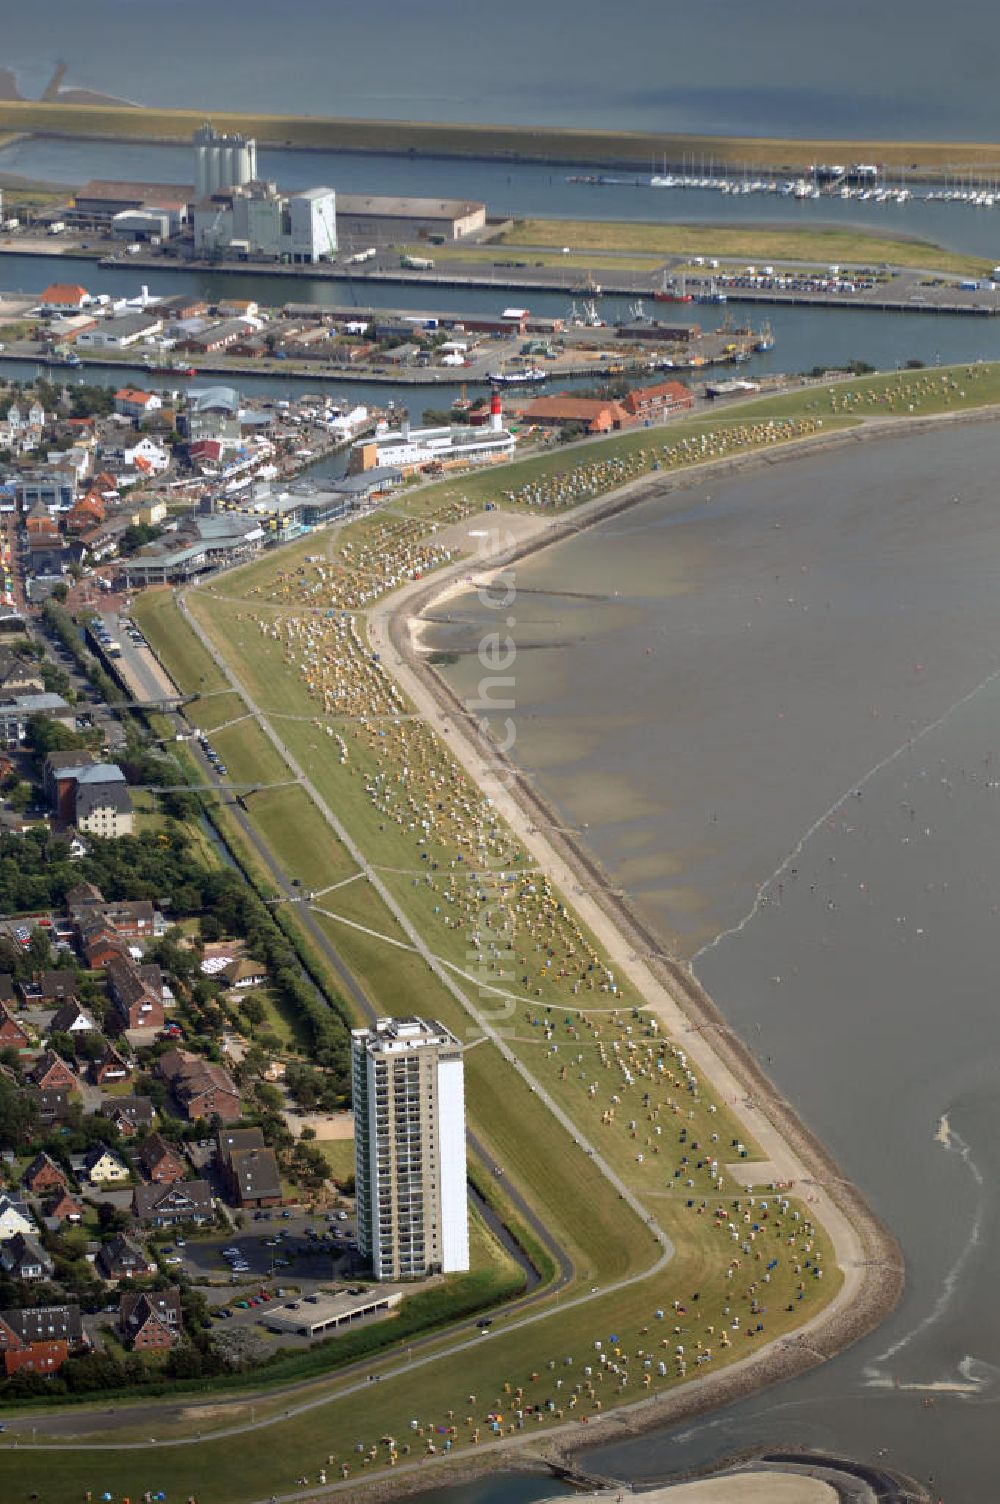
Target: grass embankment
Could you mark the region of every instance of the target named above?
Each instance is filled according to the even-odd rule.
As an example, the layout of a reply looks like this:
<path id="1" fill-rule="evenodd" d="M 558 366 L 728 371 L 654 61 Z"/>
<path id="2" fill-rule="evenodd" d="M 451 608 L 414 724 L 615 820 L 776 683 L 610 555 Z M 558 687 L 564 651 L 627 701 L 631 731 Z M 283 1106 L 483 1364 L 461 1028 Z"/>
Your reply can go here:
<path id="1" fill-rule="evenodd" d="M 1000 169 L 1000 145 L 992 143 L 793 139 L 767 137 L 716 136 L 588 130 L 545 127 L 323 118 L 210 110 L 210 115 L 218 130 L 250 133 L 263 145 L 505 158 L 602 165 L 625 164 L 641 170 L 692 160 L 721 165 L 802 168 L 817 162 L 878 162 L 909 171 L 955 172 L 963 168 L 992 172 Z M 113 139 L 186 141 L 207 116 L 205 110 L 147 108 L 98 104 L 0 100 L 0 131 L 32 132 Z"/>
<path id="2" fill-rule="evenodd" d="M 759 228 L 755 227 L 641 223 L 614 221 L 519 220 L 494 243 L 539 248 L 570 246 L 572 253 L 618 252 L 659 256 L 703 256 L 769 262 L 911 267 L 958 274 L 986 271 L 993 264 L 984 259 L 955 253 L 927 241 L 871 234 L 851 229 Z"/>
<path id="3" fill-rule="evenodd" d="M 410 1438 L 417 1449 L 454 1422 L 460 1452 L 473 1440 L 485 1408 L 500 1409 L 509 1428 L 512 1388 L 573 1418 L 645 1393 L 645 1372 L 654 1393 L 682 1381 L 676 1345 L 692 1357 L 712 1346 L 714 1363 L 752 1350 L 758 1313 L 770 1338 L 792 1328 L 816 1299 L 816 1254 L 829 1267 L 829 1249 L 821 1233 L 802 1235 L 802 1208 L 753 1214 L 733 1206 L 733 1189 L 715 1190 L 713 1158 L 725 1163 L 738 1154 L 724 1110 L 687 1076 L 684 1060 L 605 993 L 566 996 L 565 984 L 539 974 L 539 986 L 512 1011 L 510 1043 L 642 1194 L 677 1241 L 677 1255 L 664 1274 L 575 1307 L 569 1297 L 540 1324 L 504 1329 L 414 1373 L 385 1371 L 375 1418 L 367 1393 L 336 1399 L 337 1380 L 324 1385 L 330 1405 L 231 1443 L 207 1439 L 192 1450 L 102 1457 L 0 1455 L 0 1473 L 29 1488 L 44 1478 L 46 1498 L 68 1504 L 83 1483 L 135 1493 L 148 1486 L 197 1490 L 205 1504 L 227 1504 L 289 1485 L 302 1470 L 314 1472 L 331 1447 L 353 1474 L 387 1458 L 379 1434 Z M 409 550 L 406 516 L 368 520 L 358 531 L 328 537 L 329 576 L 321 582 L 303 564 L 316 539 L 294 546 L 223 582 L 228 600 L 198 595 L 198 613 L 267 712 L 273 690 L 286 717 L 305 699 L 313 714 L 276 723 L 334 808 L 394 881 L 395 894 L 440 954 L 457 955 L 467 929 L 453 935 L 427 907 L 427 866 L 419 861 L 414 824 L 373 803 L 374 776 L 381 773 L 407 798 L 398 729 L 410 726 L 420 737 L 404 744 L 411 766 L 437 773 L 440 750 L 421 723 L 393 720 L 385 712 L 385 681 L 361 675 L 356 651 L 332 633 L 315 605 L 377 591 L 368 571 L 372 554 L 395 566 Z M 674 452 L 733 426 L 804 414 L 829 425 L 885 413 L 921 414 L 993 402 L 1000 394 L 1000 372 L 989 369 L 907 373 L 810 388 L 742 408 L 738 419 L 700 420 L 540 457 L 488 474 L 451 481 L 401 502 L 411 519 L 446 515 L 459 498 L 472 506 L 513 493 L 516 506 L 561 505 L 567 471 L 624 459 L 665 436 Z M 566 1218 L 607 1270 L 613 1245 L 621 1258 L 637 1256 L 643 1234 L 613 1197 L 606 1224 L 607 1185 L 519 1079 L 512 1084 L 493 1046 L 485 1041 L 466 1053 L 469 1116 L 557 1233 Z M 327 923 L 368 985 L 464 1026 L 458 1005 L 412 951 L 388 943 L 402 934 L 367 884 L 360 881 L 326 895 Z M 606 1352 L 613 1331 L 633 1362 L 626 1385 L 598 1369 L 596 1342 Z M 348 691 L 345 703 L 330 709 L 315 664 L 336 664 L 333 686 Z M 304 652 L 283 627 L 305 624 L 319 633 Z M 568 1396 L 589 1365 L 594 1371 L 571 1414 Z M 368 723 L 357 721 L 350 697 L 365 691 Z M 158 627 L 182 636 L 182 623 L 160 610 Z M 345 762 L 325 728 L 337 725 L 348 750 Z M 328 840 L 318 818 L 302 840 Z M 198 653 L 174 642 L 198 675 Z M 735 1185 L 746 1179 L 749 1166 L 739 1164 Z M 265 1414 L 283 1401 L 263 1401 Z M 825 1294 L 838 1283 L 831 1269 Z"/>
<path id="4" fill-rule="evenodd" d="M 613 1278 L 649 1263 L 647 1233 L 633 1245 L 629 1233 L 636 1219 L 622 1213 L 616 1196 L 591 1165 L 578 1183 L 566 1184 L 557 1157 L 542 1158 L 536 1150 L 554 1126 L 547 1112 L 530 1096 L 490 1044 L 471 1051 L 466 1065 L 472 1122 L 535 1209 L 549 1221 L 555 1235 L 579 1265 L 582 1278 Z M 453 998 L 406 943 L 402 931 L 369 884 L 363 880 L 317 898 L 318 918 L 373 1006 L 379 1013 L 399 1012 L 400 998 L 419 999 L 420 1010 L 441 1018 L 466 1038 L 469 1022 Z M 319 891 L 357 873 L 356 867 L 302 790 L 290 787 L 247 797 L 248 811 L 290 876 Z M 206 669 L 211 662 L 168 594 L 141 596 L 133 611 L 152 645 L 163 655 L 180 687 L 211 680 Z M 316 738 L 311 705 L 292 674 L 281 673 L 280 653 L 261 679 L 248 675 L 247 688 L 269 708 L 269 699 L 276 694 L 285 713 L 305 715 L 304 721 L 276 721 L 280 734 Z M 255 564 L 240 579 L 254 590 L 288 551 Z M 254 857 L 231 817 L 217 810 L 227 837 L 252 865 Z M 224 615 L 238 633 L 247 629 L 238 619 L 246 608 L 215 600 L 210 613 Z M 242 750 L 224 752 L 231 777 L 254 776 Z M 263 736 L 253 722 L 242 722 L 229 733 L 247 748 Z M 305 741 L 291 749 L 316 773 L 313 744 Z M 520 1123 L 511 1120 L 508 1092 L 526 1098 Z M 328 908 L 351 921 L 351 925 L 328 920 L 321 911 Z M 269 760 L 278 757 L 270 743 L 265 743 Z M 224 733 L 212 735 L 222 751 Z M 230 589 L 234 577 L 227 576 L 222 588 Z M 281 911 L 294 921 L 294 907 Z M 269 762 L 271 772 L 288 770 Z M 531 1132 L 522 1140 L 525 1122 Z"/>

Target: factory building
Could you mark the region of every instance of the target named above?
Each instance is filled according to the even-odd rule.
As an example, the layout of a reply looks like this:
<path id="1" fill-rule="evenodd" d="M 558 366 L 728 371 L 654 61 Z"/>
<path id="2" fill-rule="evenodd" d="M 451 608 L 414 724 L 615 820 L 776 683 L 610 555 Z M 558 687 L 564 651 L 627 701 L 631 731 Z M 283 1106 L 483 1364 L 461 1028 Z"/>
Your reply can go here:
<path id="1" fill-rule="evenodd" d="M 286 195 L 280 192 L 274 183 L 255 181 L 200 200 L 194 207 L 194 247 L 199 254 L 242 255 L 289 262 L 311 264 L 335 255 L 337 246 L 336 195 L 332 189 L 317 187 Z"/>
<path id="2" fill-rule="evenodd" d="M 460 200 L 340 194 L 338 206 L 341 242 L 353 248 L 440 236 L 449 241 L 463 239 L 484 228 L 486 223 L 486 205 L 480 202 Z"/>
<path id="3" fill-rule="evenodd" d="M 469 1246 L 465 1153 L 464 1066 L 459 1039 L 441 1024 L 416 1017 L 378 1020 L 374 1028 L 352 1030 L 352 1077 L 355 1141 L 358 1248 L 378 1279 L 400 1280 L 469 1269 Z"/>
<path id="4" fill-rule="evenodd" d="M 116 216 L 128 211 L 147 211 L 166 215 L 170 235 L 176 234 L 187 221 L 192 192 L 190 185 L 99 180 L 92 180 L 74 192 L 66 217 L 78 224 L 109 228 Z"/>
<path id="5" fill-rule="evenodd" d="M 199 200 L 249 183 L 257 178 L 257 150 L 255 140 L 239 134 L 228 135 L 218 133 L 210 124 L 205 124 L 193 133 L 195 169 L 195 199 Z"/>

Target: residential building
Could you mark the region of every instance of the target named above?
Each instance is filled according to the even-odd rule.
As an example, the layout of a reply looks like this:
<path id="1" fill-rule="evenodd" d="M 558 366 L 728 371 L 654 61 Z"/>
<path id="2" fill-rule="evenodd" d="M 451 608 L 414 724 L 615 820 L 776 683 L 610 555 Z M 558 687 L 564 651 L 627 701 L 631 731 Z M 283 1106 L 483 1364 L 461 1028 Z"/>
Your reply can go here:
<path id="1" fill-rule="evenodd" d="M 33 1283 L 51 1278 L 54 1271 L 54 1262 L 32 1234 L 19 1232 L 0 1246 L 0 1264 L 11 1278 L 22 1282 Z"/>
<path id="2" fill-rule="evenodd" d="M 157 1266 L 144 1247 L 125 1234 L 116 1234 L 110 1241 L 102 1246 L 97 1256 L 96 1265 L 98 1271 L 106 1280 L 122 1280 L 157 1273 Z"/>
<path id="3" fill-rule="evenodd" d="M 83 1213 L 83 1203 L 67 1191 L 55 1191 L 44 1206 L 44 1219 L 47 1226 L 59 1225 L 67 1221 L 75 1225 L 82 1221 Z"/>
<path id="4" fill-rule="evenodd" d="M 90 1148 L 82 1157 L 81 1170 L 92 1185 L 108 1185 L 123 1184 L 130 1179 L 130 1169 L 115 1151 L 99 1143 Z"/>
<path id="5" fill-rule="evenodd" d="M 179 1105 L 189 1120 L 208 1119 L 217 1114 L 223 1122 L 235 1121 L 242 1115 L 238 1089 L 227 1071 L 221 1066 L 179 1049 L 173 1049 L 164 1053 L 159 1059 L 156 1067 L 160 1075 L 170 1086 Z"/>
<path id="6" fill-rule="evenodd" d="M 122 1137 L 132 1137 L 149 1129 L 152 1125 L 154 1118 L 154 1111 L 151 1099 L 144 1096 L 116 1097 L 101 1104 L 100 1114 L 109 1119 Z"/>
<path id="7" fill-rule="evenodd" d="M 77 1088 L 78 1084 L 75 1074 L 56 1052 L 50 1049 L 44 1049 L 34 1064 L 29 1074 L 34 1085 L 42 1091 L 72 1092 Z"/>
<path id="8" fill-rule="evenodd" d="M 5 1003 L 0 1002 L 0 1047 L 8 1047 L 20 1051 L 29 1045 L 29 1037 L 26 1030 L 18 1023 Z"/>
<path id="9" fill-rule="evenodd" d="M 187 1171 L 187 1164 L 183 1155 L 178 1148 L 159 1133 L 151 1133 L 144 1142 L 136 1155 L 137 1161 L 149 1181 L 158 1184 L 171 1184 L 184 1179 Z"/>
<path id="10" fill-rule="evenodd" d="M 46 1191 L 66 1189 L 68 1182 L 67 1175 L 57 1163 L 44 1151 L 40 1151 L 25 1172 L 22 1183 L 26 1189 L 36 1194 Z"/>
<path id="11" fill-rule="evenodd" d="M 235 989 L 244 990 L 260 985 L 267 981 L 267 970 L 261 963 L 249 957 L 241 957 L 233 960 L 224 967 L 220 975 L 227 985 Z"/>
<path id="12" fill-rule="evenodd" d="M 33 973 L 30 979 L 20 984 L 25 1001 L 32 1003 L 75 1002 L 74 992 L 76 980 L 74 971 L 60 968 L 38 970 Z"/>
<path id="13" fill-rule="evenodd" d="M 24 742 L 29 722 L 34 717 L 41 717 L 60 725 L 71 731 L 76 731 L 76 718 L 72 708 L 60 694 L 44 692 L 14 696 L 0 700 L 0 743 L 8 747 L 16 748 Z"/>
<path id="14" fill-rule="evenodd" d="M 95 1021 L 74 998 L 69 997 L 55 1012 L 48 1027 L 50 1033 L 65 1033 L 78 1036 L 97 1030 Z M 68 980 L 72 981 L 72 975 Z"/>
<path id="15" fill-rule="evenodd" d="M 84 286 L 77 284 L 64 284 L 56 283 L 46 288 L 38 302 L 42 312 L 49 315 L 68 314 L 75 314 L 92 301 L 91 296 Z"/>
<path id="16" fill-rule="evenodd" d="M 116 392 L 114 398 L 115 411 L 121 415 L 140 421 L 162 408 L 162 399 L 159 395 L 135 388 L 125 387 Z"/>
<path id="17" fill-rule="evenodd" d="M 163 1027 L 164 1017 L 162 994 L 144 978 L 139 969 L 131 959 L 111 960 L 106 968 L 111 999 L 126 1029 L 159 1029 Z"/>
<path id="18" fill-rule="evenodd" d="M 16 1349 L 8 1349 L 3 1352 L 4 1377 L 9 1378 L 22 1371 L 32 1372 L 45 1376 L 50 1376 L 58 1372 L 70 1353 L 65 1342 L 58 1340 L 26 1344 Z"/>
<path id="19" fill-rule="evenodd" d="M 167 1226 L 191 1223 L 202 1224 L 214 1218 L 214 1204 L 211 1187 L 203 1178 L 166 1184 L 148 1184 L 136 1186 L 133 1193 L 132 1212 L 136 1219 L 144 1225 Z"/>
<path id="20" fill-rule="evenodd" d="M 280 1204 L 282 1197 L 280 1172 L 274 1151 L 268 1147 L 259 1128 L 241 1130 L 221 1129 L 218 1134 L 219 1164 L 228 1193 L 238 1206 L 256 1208 Z"/>
<path id="21" fill-rule="evenodd" d="M 675 412 L 690 410 L 693 404 L 692 392 L 682 383 L 677 381 L 669 381 L 642 387 L 632 388 L 620 404 L 636 422 L 654 421 Z"/>
<path id="22" fill-rule="evenodd" d="M 84 1349 L 90 1345 L 83 1327 L 79 1305 L 73 1304 L 54 1306 L 14 1307 L 0 1311 L 0 1352 L 16 1350 L 31 1343 L 58 1340 L 64 1341 L 71 1350 Z"/>
<path id="23" fill-rule="evenodd" d="M 146 478 L 163 474 L 169 469 L 171 462 L 170 450 L 156 443 L 149 435 L 143 435 L 134 445 L 126 446 L 122 452 L 122 458 L 125 465 L 138 471 Z"/>
<path id="24" fill-rule="evenodd" d="M 118 1319 L 119 1333 L 128 1345 L 135 1351 L 165 1350 L 174 1346 L 180 1339 L 183 1327 L 182 1309 L 179 1291 L 174 1289 L 146 1292 L 125 1292 L 121 1298 Z"/>
<path id="25" fill-rule="evenodd" d="M 81 769 L 73 781 L 72 800 L 73 822 L 79 830 L 108 839 L 116 839 L 134 832 L 134 809 L 123 771 L 116 764 L 98 764 L 93 767 Z"/>
<path id="26" fill-rule="evenodd" d="M 28 1235 L 34 1232 L 35 1226 L 25 1202 L 5 1192 L 0 1192 L 0 1242 L 5 1241 L 19 1234 Z"/>
<path id="27" fill-rule="evenodd" d="M 11 648 L 0 646 L 0 695 L 7 696 L 44 691 L 44 683 L 37 660 L 30 660 Z"/>
<path id="28" fill-rule="evenodd" d="M 38 1113 L 39 1124 L 44 1127 L 59 1126 L 67 1122 L 70 1116 L 70 1092 L 66 1087 L 48 1088 L 41 1088 L 32 1083 L 26 1089 L 26 1096 L 33 1104 Z"/>
<path id="29" fill-rule="evenodd" d="M 90 1070 L 91 1079 L 99 1088 L 114 1085 L 127 1080 L 132 1075 L 132 1066 L 110 1042 L 106 1042 L 101 1056 L 91 1063 Z"/>
<path id="30" fill-rule="evenodd" d="M 378 1279 L 420 1278 L 433 1272 L 465 1271 L 469 1266 L 468 1222 L 465 1159 L 464 1067 L 459 1039 L 439 1023 L 408 1017 L 379 1020 L 374 1028 L 352 1030 L 352 1072 L 355 1131 L 358 1248 Z"/>

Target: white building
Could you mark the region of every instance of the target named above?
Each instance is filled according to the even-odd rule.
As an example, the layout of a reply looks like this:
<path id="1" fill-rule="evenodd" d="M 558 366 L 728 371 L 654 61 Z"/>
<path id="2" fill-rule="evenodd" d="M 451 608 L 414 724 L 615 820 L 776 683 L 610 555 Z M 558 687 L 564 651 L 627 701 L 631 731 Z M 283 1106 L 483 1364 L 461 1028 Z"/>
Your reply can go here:
<path id="1" fill-rule="evenodd" d="M 208 123 L 193 133 L 195 165 L 195 197 L 201 199 L 248 183 L 257 178 L 257 153 L 255 140 L 239 134 L 228 135 L 219 133 Z"/>
<path id="2" fill-rule="evenodd" d="M 17 1234 L 31 1234 L 35 1229 L 24 1202 L 18 1201 L 4 1193 L 0 1195 L 0 1241 L 6 1241 Z"/>
<path id="3" fill-rule="evenodd" d="M 170 452 L 158 444 L 145 434 L 135 445 L 123 448 L 123 456 L 125 464 L 152 474 L 160 474 L 169 469 L 171 460 Z"/>
<path id="4" fill-rule="evenodd" d="M 468 1270 L 469 1250 L 465 1150 L 464 1069 L 460 1041 L 440 1023 L 409 1017 L 379 1020 L 374 1028 L 352 1030 L 352 1071 L 355 1142 L 358 1246 L 378 1279 L 420 1278 L 432 1273 Z"/>
<path id="5" fill-rule="evenodd" d="M 350 451 L 348 469 L 352 475 L 374 468 L 394 467 L 410 473 L 432 463 L 448 466 L 477 466 L 510 458 L 516 450 L 516 436 L 503 426 L 499 394 L 494 392 L 491 402 L 491 416 L 488 428 L 464 425 L 412 428 L 406 419 L 398 430 L 381 423 L 372 438 L 358 440 Z"/>
<path id="6" fill-rule="evenodd" d="M 95 348 L 124 349 L 148 339 L 163 331 L 163 321 L 152 314 L 136 312 L 102 319 L 90 330 L 84 331 L 78 336 L 77 343 L 80 348 Z"/>
<path id="7" fill-rule="evenodd" d="M 274 183 L 255 181 L 197 202 L 194 212 L 195 249 L 202 253 L 242 254 L 263 259 L 286 260 L 295 263 L 313 263 L 336 254 L 336 194 L 329 188 L 317 187 L 288 195 L 281 193 Z"/>

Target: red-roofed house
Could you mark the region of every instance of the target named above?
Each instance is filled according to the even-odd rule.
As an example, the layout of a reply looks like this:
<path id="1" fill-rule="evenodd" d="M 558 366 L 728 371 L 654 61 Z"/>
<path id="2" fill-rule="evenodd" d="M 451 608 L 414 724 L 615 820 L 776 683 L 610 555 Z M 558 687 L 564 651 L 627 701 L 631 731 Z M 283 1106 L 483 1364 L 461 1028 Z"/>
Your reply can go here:
<path id="1" fill-rule="evenodd" d="M 86 288 L 78 284 L 52 284 L 43 293 L 40 300 L 40 305 L 45 312 L 54 314 L 63 313 L 76 313 L 91 302 L 91 297 Z"/>
<path id="2" fill-rule="evenodd" d="M 26 1032 L 11 1014 L 6 1005 L 0 1002 L 0 1046 L 13 1048 L 19 1050 L 25 1047 L 29 1042 L 29 1038 Z"/>
<path id="3" fill-rule="evenodd" d="M 105 520 L 106 510 L 102 499 L 99 494 L 92 491 L 76 501 L 65 517 L 65 525 L 67 533 L 76 533 L 85 532 L 97 526 Z"/>
<path id="4" fill-rule="evenodd" d="M 8 1350 L 3 1353 L 4 1373 L 7 1378 L 20 1371 L 25 1370 L 47 1376 L 56 1373 L 67 1359 L 69 1352 L 67 1344 L 64 1340 L 58 1339 L 53 1341 L 33 1342 L 16 1350 Z"/>
<path id="5" fill-rule="evenodd" d="M 133 388 L 123 388 L 116 392 L 114 397 L 115 411 L 123 416 L 138 420 L 162 408 L 162 400 L 158 395 Z"/>
<path id="6" fill-rule="evenodd" d="M 83 1213 L 83 1204 L 66 1190 L 55 1192 L 51 1199 L 45 1204 L 44 1211 L 46 1217 L 61 1222 L 67 1221 L 73 1224 L 77 1224 L 82 1221 Z"/>
<path id="7" fill-rule="evenodd" d="M 622 406 L 638 421 L 654 420 L 668 413 L 691 409 L 692 397 L 690 390 L 680 382 L 669 381 L 632 389 L 622 401 Z"/>
<path id="8" fill-rule="evenodd" d="M 618 402 L 609 400 L 556 395 L 535 399 L 521 414 L 526 423 L 557 427 L 580 427 L 590 433 L 604 433 L 630 426 L 633 421 L 631 414 Z"/>

